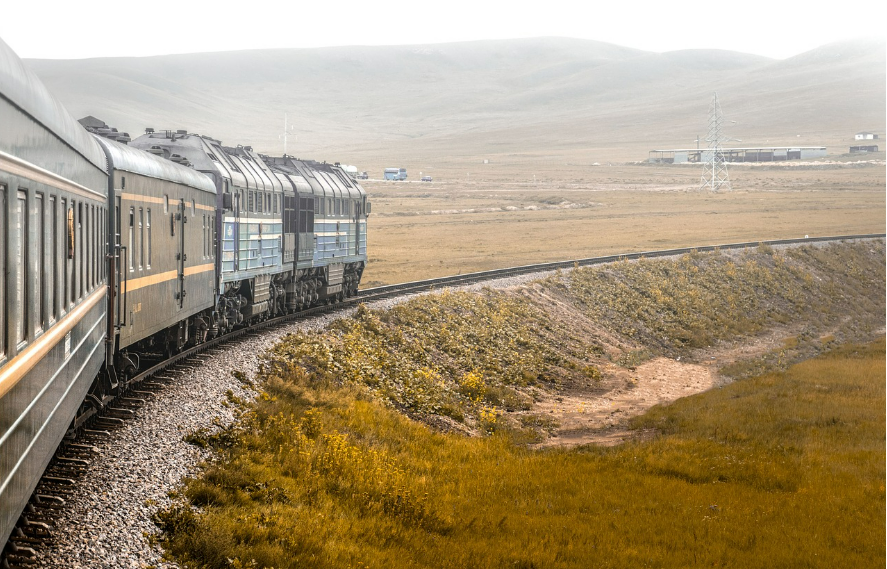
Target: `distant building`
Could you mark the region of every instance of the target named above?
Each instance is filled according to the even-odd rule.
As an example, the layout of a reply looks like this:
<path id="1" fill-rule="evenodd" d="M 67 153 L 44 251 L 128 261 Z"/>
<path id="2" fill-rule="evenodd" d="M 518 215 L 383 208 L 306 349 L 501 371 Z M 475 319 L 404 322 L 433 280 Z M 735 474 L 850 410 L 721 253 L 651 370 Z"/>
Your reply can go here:
<path id="1" fill-rule="evenodd" d="M 855 135 L 855 140 L 872 140 L 879 139 L 879 135 L 874 133 L 868 132 L 860 132 Z"/>
<path id="2" fill-rule="evenodd" d="M 809 159 L 823 157 L 827 155 L 827 149 L 823 146 L 815 147 L 768 147 L 746 148 L 722 148 L 721 153 L 725 162 L 735 163 L 750 162 L 767 162 Z M 649 152 L 648 162 L 674 164 L 707 162 L 711 159 L 710 149 L 669 149 L 667 150 L 653 150 Z"/>
<path id="3" fill-rule="evenodd" d="M 393 180 L 398 181 L 407 179 L 407 173 L 406 169 L 402 168 L 386 168 L 384 172 L 384 180 Z"/>
<path id="4" fill-rule="evenodd" d="M 863 145 L 859 146 L 850 146 L 850 153 L 861 153 L 878 152 L 880 148 L 876 145 Z"/>

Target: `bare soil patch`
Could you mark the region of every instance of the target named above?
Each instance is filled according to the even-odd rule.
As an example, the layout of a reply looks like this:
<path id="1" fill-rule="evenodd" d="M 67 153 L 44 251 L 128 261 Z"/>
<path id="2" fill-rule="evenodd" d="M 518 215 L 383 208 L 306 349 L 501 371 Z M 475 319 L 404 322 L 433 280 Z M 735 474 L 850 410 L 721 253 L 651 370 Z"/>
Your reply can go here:
<path id="1" fill-rule="evenodd" d="M 540 443 L 539 447 L 568 447 L 586 444 L 612 446 L 650 434 L 629 428 L 629 420 L 656 405 L 668 405 L 675 400 L 729 384 L 733 379 L 718 372 L 725 365 L 759 357 L 783 346 L 788 339 L 793 338 L 793 331 L 789 328 L 781 328 L 733 345 L 699 350 L 684 358 L 657 357 L 632 369 L 610 364 L 601 369 L 603 379 L 594 385 L 571 385 L 558 392 L 542 392 L 537 397 L 537 402 L 528 413 L 543 414 L 558 422 L 559 427 L 553 436 Z"/>

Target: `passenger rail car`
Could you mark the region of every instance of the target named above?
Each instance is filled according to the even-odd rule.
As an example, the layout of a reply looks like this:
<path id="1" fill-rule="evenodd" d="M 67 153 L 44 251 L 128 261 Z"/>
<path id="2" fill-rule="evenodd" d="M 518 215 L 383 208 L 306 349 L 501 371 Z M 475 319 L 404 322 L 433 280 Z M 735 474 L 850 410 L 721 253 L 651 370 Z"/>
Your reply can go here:
<path id="1" fill-rule="evenodd" d="M 146 358 L 157 360 L 240 326 L 325 302 L 333 302 L 355 293 L 366 262 L 366 219 L 370 209 L 364 190 L 337 165 L 263 156 L 246 146 L 226 147 L 218 140 L 181 131 L 148 132 L 136 140 L 109 128 L 93 128 L 93 135 L 72 118 L 0 40 L 0 270 L 4 278 L 0 291 L 0 543 L 5 544 L 61 439 L 125 391 Z"/>
<path id="2" fill-rule="evenodd" d="M 3 278 L 0 295 L 0 493 L 0 543 L 4 543 L 105 360 L 106 297 L 105 236 L 107 213 L 107 161 L 98 143 L 61 106 L 4 42 L 0 41 L 0 263 Z"/>
<path id="3" fill-rule="evenodd" d="M 213 314 L 215 303 L 214 225 L 216 193 L 212 180 L 191 169 L 113 141 L 97 137 L 107 156 L 110 173 L 108 190 L 113 196 L 111 273 L 110 277 L 111 291 L 110 310 L 112 324 L 107 330 L 115 354 L 115 370 L 129 376 L 139 368 L 139 353 L 150 352 L 176 353 L 190 342 L 202 342 L 219 330 Z"/>

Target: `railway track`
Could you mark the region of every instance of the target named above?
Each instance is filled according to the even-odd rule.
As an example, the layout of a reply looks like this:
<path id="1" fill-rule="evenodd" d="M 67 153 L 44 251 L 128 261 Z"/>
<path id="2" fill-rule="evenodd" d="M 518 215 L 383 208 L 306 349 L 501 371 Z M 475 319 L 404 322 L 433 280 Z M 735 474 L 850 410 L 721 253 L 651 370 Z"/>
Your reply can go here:
<path id="1" fill-rule="evenodd" d="M 847 240 L 884 238 L 886 234 L 857 234 L 850 235 L 758 241 L 648 251 L 535 264 L 477 272 L 372 288 L 359 291 L 358 295 L 348 300 L 351 304 L 423 291 L 444 286 L 457 286 L 512 276 L 603 264 L 624 260 L 663 257 L 685 254 L 693 251 L 704 252 L 753 248 L 762 244 L 771 246 L 816 243 Z"/>
<path id="2" fill-rule="evenodd" d="M 124 424 L 146 400 L 180 374 L 193 370 L 220 353 L 226 345 L 246 336 L 260 336 L 270 328 L 342 310 L 367 302 L 429 291 L 437 288 L 464 285 L 513 276 L 610 263 L 614 261 L 673 256 L 693 252 L 753 248 L 762 244 L 771 246 L 885 238 L 885 234 L 858 234 L 850 235 L 735 243 L 639 252 L 511 267 L 366 289 L 340 303 L 315 307 L 301 312 L 272 319 L 245 327 L 182 352 L 168 359 L 154 363 L 147 369 L 129 380 L 119 396 L 102 401 L 99 411 L 80 418 L 71 434 L 58 449 L 4 550 L 2 568 L 34 567 L 37 557 L 35 549 L 45 546 L 51 539 L 53 518 L 76 491 L 76 480 L 90 465 L 91 458 L 97 454 L 97 443 L 113 438 L 113 431 Z"/>

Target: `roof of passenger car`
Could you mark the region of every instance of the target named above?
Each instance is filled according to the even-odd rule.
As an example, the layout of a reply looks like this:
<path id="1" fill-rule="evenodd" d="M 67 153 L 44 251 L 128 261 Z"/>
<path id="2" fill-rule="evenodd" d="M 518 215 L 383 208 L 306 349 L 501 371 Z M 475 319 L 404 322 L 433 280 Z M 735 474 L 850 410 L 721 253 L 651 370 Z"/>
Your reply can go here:
<path id="1" fill-rule="evenodd" d="M 35 74 L 26 68 L 21 60 L 8 45 L 0 39 L 0 95 L 13 103 L 40 124 L 102 171 L 106 171 L 106 161 L 101 149 L 92 137 L 73 117 L 49 91 Z"/>
<path id="2" fill-rule="evenodd" d="M 138 149 L 96 136 L 96 139 L 107 151 L 114 169 L 181 184 L 186 185 L 215 195 L 216 189 L 212 180 L 204 174 Z"/>

